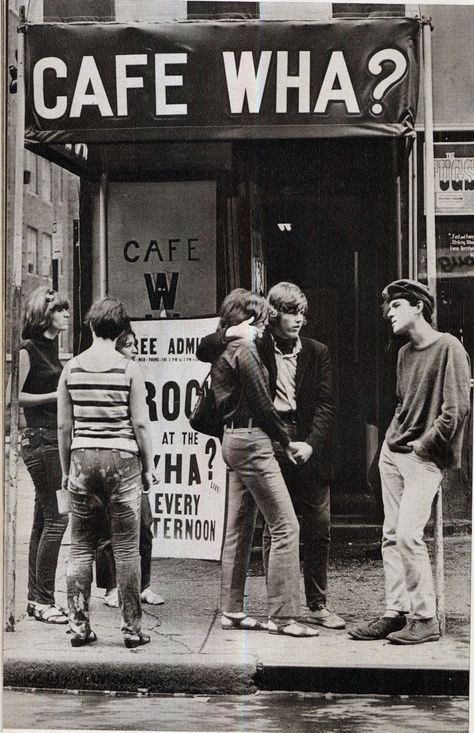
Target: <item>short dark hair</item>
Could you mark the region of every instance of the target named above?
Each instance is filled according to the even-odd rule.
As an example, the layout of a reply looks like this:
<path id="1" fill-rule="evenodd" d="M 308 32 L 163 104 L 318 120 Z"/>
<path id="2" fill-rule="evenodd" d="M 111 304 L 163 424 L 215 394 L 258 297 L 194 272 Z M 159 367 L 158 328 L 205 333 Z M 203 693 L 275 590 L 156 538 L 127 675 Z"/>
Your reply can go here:
<path id="1" fill-rule="evenodd" d="M 243 288 L 236 288 L 227 295 L 222 304 L 220 310 L 220 327 L 225 328 L 236 325 L 253 316 L 255 323 L 263 321 L 267 318 L 268 312 L 268 305 L 264 297 Z"/>
<path id="2" fill-rule="evenodd" d="M 395 299 L 405 299 L 414 307 L 421 301 L 423 304 L 422 314 L 425 320 L 431 325 L 432 323 L 435 299 L 428 286 L 418 281 L 407 279 L 400 279 L 390 283 L 383 289 L 382 294 L 385 303 L 389 303 Z"/>
<path id="3" fill-rule="evenodd" d="M 26 301 L 22 324 L 22 339 L 28 339 L 37 338 L 50 328 L 52 324 L 52 316 L 55 311 L 65 310 L 69 310 L 69 304 L 68 299 L 60 295 L 57 291 L 53 290 L 47 286 L 40 286 L 31 292 Z"/>
<path id="4" fill-rule="evenodd" d="M 85 323 L 91 327 L 96 336 L 106 339 L 113 340 L 117 338 L 125 331 L 130 331 L 130 320 L 123 303 L 115 298 L 107 296 L 94 302 L 86 315 Z"/>
<path id="5" fill-rule="evenodd" d="M 422 314 L 425 320 L 428 324 L 432 325 L 433 319 L 433 313 L 432 309 L 428 303 L 422 298 L 415 293 L 407 292 L 400 291 L 399 293 L 391 293 L 386 301 L 389 305 L 392 301 L 392 300 L 401 299 L 407 300 L 412 306 L 416 306 L 420 302 L 422 302 L 423 306 Z"/>
<path id="6" fill-rule="evenodd" d="M 128 330 L 123 332 L 118 338 L 116 344 L 116 350 L 119 350 L 125 347 L 127 341 L 130 336 L 132 336 L 135 342 L 137 341 L 136 335 L 134 331 L 130 329 Z"/>

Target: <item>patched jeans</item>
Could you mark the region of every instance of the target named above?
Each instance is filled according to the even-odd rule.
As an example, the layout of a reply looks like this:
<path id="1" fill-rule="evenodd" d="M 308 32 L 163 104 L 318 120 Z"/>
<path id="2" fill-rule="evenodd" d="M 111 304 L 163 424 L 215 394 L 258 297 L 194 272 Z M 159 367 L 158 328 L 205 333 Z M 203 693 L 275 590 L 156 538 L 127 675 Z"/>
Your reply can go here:
<path id="1" fill-rule="evenodd" d="M 436 616 L 436 603 L 432 572 L 427 549 L 423 537 L 425 527 L 430 518 L 432 503 L 442 479 L 442 471 L 431 461 L 419 457 L 414 453 L 399 453 L 391 451 L 384 441 L 381 452 L 379 462 L 384 510 L 384 518 L 382 551 L 385 579 L 387 609 L 410 613 L 414 619 L 432 618 Z"/>
<path id="2" fill-rule="evenodd" d="M 127 633 L 139 633 L 141 628 L 141 622 L 139 536 L 140 503 L 142 490 L 140 458 L 132 453 L 111 449 L 76 449 L 71 452 L 71 462 L 69 478 L 69 489 L 71 496 L 71 544 L 67 570 L 67 589 L 70 628 L 74 634 L 86 637 L 90 630 L 89 610 L 92 576 L 92 566 L 97 540 L 97 512 L 105 507 L 109 515 L 112 547 L 115 559 L 119 599 L 122 612 L 122 632 Z"/>
<path id="3" fill-rule="evenodd" d="M 56 428 L 26 428 L 21 435 L 21 451 L 23 460 L 31 476 L 35 489 L 33 523 L 29 546 L 28 573 L 28 600 L 42 604 L 53 605 L 55 601 L 55 579 L 59 550 L 68 521 L 68 516 L 58 514 L 56 493 L 61 487 L 61 469 L 58 448 Z"/>
<path id="4" fill-rule="evenodd" d="M 288 619 L 298 617 L 300 613 L 299 560 L 299 524 L 279 466 L 274 454 L 271 440 L 265 432 L 259 428 L 231 430 L 226 428 L 222 446 L 222 455 L 229 469 L 229 487 L 226 532 L 222 560 L 221 607 L 223 612 L 235 613 L 243 610 L 245 584 L 257 514 L 260 508 L 271 535 L 271 547 L 268 555 L 267 584 L 268 616 L 275 621 L 284 624 Z"/>

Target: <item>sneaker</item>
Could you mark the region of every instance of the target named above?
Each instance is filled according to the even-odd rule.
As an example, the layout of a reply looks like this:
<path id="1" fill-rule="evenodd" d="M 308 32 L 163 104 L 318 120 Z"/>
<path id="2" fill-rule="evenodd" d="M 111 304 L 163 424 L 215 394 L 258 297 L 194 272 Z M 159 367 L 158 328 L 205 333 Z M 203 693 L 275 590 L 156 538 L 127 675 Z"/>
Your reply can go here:
<path id="1" fill-rule="evenodd" d="M 150 586 L 142 591 L 140 597 L 142 603 L 153 605 L 163 605 L 165 601 L 160 595 L 151 590 Z"/>
<path id="2" fill-rule="evenodd" d="M 353 639 L 360 640 L 379 640 L 387 638 L 390 633 L 399 631 L 405 627 L 406 623 L 406 618 L 404 614 L 399 614 L 395 617 L 391 617 L 383 616 L 368 623 L 355 628 L 348 631 L 348 633 Z"/>
<path id="3" fill-rule="evenodd" d="M 440 637 L 438 620 L 435 618 L 427 619 L 411 619 L 404 628 L 399 631 L 390 633 L 387 637 L 388 641 L 395 644 L 406 645 L 417 644 L 432 641 L 438 641 Z"/>
<path id="4" fill-rule="evenodd" d="M 326 606 L 322 605 L 313 610 L 310 610 L 306 617 L 306 622 L 317 624 L 330 629 L 341 629 L 345 628 L 345 621 L 334 613 L 329 610 Z"/>
<path id="5" fill-rule="evenodd" d="M 106 593 L 103 600 L 104 605 L 115 608 L 119 608 L 118 588 L 116 587 Z"/>

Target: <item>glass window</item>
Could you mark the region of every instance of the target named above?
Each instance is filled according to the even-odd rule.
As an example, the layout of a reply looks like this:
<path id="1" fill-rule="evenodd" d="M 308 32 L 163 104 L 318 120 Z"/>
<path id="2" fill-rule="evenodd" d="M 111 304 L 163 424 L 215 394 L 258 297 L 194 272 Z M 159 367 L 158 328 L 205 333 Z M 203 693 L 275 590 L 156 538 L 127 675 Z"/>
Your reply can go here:
<path id="1" fill-rule="evenodd" d="M 188 0 L 187 7 L 187 12 L 188 18 L 193 19 L 222 18 L 228 17 L 241 18 L 259 18 L 259 2 L 247 2 L 231 1 L 225 2 L 206 0 Z"/>
<path id="2" fill-rule="evenodd" d="M 403 17 L 406 13 L 406 9 L 405 4 L 389 4 L 383 3 L 371 4 L 357 3 L 333 3 L 333 17 L 395 17 L 399 16 Z"/>
<path id="3" fill-rule="evenodd" d="M 27 237 L 27 259 L 26 257 L 27 271 L 30 274 L 38 274 L 38 230 L 28 226 L 26 235 Z"/>
<path id="4" fill-rule="evenodd" d="M 50 278 L 52 274 L 52 236 L 46 233 L 43 233 L 42 238 L 42 242 L 41 275 L 44 277 Z"/>
<path id="5" fill-rule="evenodd" d="M 64 202 L 64 173 L 61 168 L 57 169 L 58 178 L 58 182 L 59 198 L 60 202 Z"/>
<path id="6" fill-rule="evenodd" d="M 24 168 L 26 175 L 26 184 L 28 192 L 37 195 L 38 193 L 38 166 L 39 158 L 32 152 L 26 149 L 25 154 Z"/>
<path id="7" fill-rule="evenodd" d="M 97 0 L 70 0 L 44 0 L 43 9 L 45 22 L 91 21 L 96 20 L 107 21 L 111 21 L 115 20 L 114 7 L 114 0 L 102 0 L 98 3 Z"/>
<path id="8" fill-rule="evenodd" d="M 42 186 L 41 191 L 43 200 L 50 202 L 52 201 L 52 166 L 50 161 L 44 160 L 42 162 Z"/>

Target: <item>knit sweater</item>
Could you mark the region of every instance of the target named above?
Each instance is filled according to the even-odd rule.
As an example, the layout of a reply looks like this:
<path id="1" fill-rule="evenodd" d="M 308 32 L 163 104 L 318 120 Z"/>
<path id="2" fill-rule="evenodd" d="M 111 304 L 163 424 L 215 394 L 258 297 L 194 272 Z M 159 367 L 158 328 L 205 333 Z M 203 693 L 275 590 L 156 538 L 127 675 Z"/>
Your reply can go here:
<path id="1" fill-rule="evenodd" d="M 459 340 L 450 334 L 443 333 L 438 340 L 424 348 L 416 348 L 411 342 L 400 348 L 397 367 L 397 393 L 398 403 L 394 416 L 386 434 L 387 445 L 393 452 L 409 452 L 413 449 L 407 443 L 416 440 L 420 442 L 432 460 L 439 468 L 460 467 L 463 432 L 470 406 L 469 395 L 470 366 L 468 356 Z"/>

